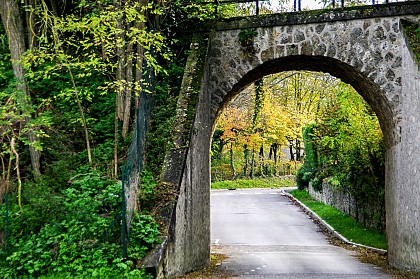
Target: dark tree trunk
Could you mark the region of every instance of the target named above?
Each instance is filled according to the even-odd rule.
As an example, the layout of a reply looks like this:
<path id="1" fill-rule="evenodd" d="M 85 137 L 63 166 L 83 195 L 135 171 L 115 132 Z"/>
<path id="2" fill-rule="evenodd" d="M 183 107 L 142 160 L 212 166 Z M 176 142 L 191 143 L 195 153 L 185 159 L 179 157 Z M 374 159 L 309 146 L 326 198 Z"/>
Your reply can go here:
<path id="1" fill-rule="evenodd" d="M 273 145 L 273 155 L 275 166 L 277 163 L 277 158 L 278 160 L 277 155 L 278 145 L 277 143 Z"/>
<path id="2" fill-rule="evenodd" d="M 244 145 L 244 155 L 245 163 L 243 173 L 245 177 L 248 177 L 248 173 L 249 157 L 249 150 L 247 145 Z"/>
<path id="3" fill-rule="evenodd" d="M 274 175 L 277 175 L 277 154 L 278 144 L 276 143 L 272 145 L 272 149 L 274 162 Z"/>
<path id="4" fill-rule="evenodd" d="M 254 147 L 252 151 L 251 166 L 250 177 L 253 178 L 254 178 L 254 174 L 255 158 L 255 150 Z"/>
<path id="5" fill-rule="evenodd" d="M 295 159 L 293 149 L 293 145 L 291 141 L 290 141 L 289 145 L 290 159 L 290 160 L 294 161 Z"/>
<path id="6" fill-rule="evenodd" d="M 296 140 L 296 144 L 295 148 L 296 152 L 296 161 L 300 161 L 301 159 L 301 155 L 300 142 L 297 138 Z"/>
<path id="7" fill-rule="evenodd" d="M 230 164 L 232 172 L 232 179 L 235 179 L 236 177 L 236 170 L 234 164 L 234 157 L 233 146 L 233 142 L 231 142 L 230 145 Z"/>
<path id="8" fill-rule="evenodd" d="M 17 81 L 17 90 L 21 92 L 19 100 L 22 111 L 25 115 L 25 121 L 27 124 L 30 120 L 30 110 L 31 104 L 29 90 L 25 76 L 25 70 L 19 61 L 26 49 L 25 46 L 25 32 L 23 27 L 23 23 L 18 5 L 18 1 L 10 0 L 0 0 L 1 5 L 1 17 L 8 39 L 11 56 L 13 63 L 12 65 L 14 74 Z M 32 128 L 29 127 L 28 136 L 30 144 L 29 149 L 31 161 L 35 176 L 38 177 L 41 175 L 40 168 L 40 151 L 36 150 L 35 143 L 39 140 Z"/>
<path id="9" fill-rule="evenodd" d="M 122 103 L 123 114 L 122 121 L 123 119 L 122 130 L 122 136 L 124 139 L 127 135 L 129 130 L 131 117 L 131 106 L 133 78 L 133 43 L 129 42 L 126 49 L 125 53 L 126 59 L 126 73 L 125 75 L 126 79 L 124 89 L 125 89 L 125 93 L 123 97 L 123 105 Z"/>
<path id="10" fill-rule="evenodd" d="M 260 169 L 260 174 L 263 175 L 265 174 L 265 170 L 264 172 L 265 167 L 264 164 L 265 166 L 264 157 L 264 148 L 262 144 L 260 147 L 259 153 Z"/>

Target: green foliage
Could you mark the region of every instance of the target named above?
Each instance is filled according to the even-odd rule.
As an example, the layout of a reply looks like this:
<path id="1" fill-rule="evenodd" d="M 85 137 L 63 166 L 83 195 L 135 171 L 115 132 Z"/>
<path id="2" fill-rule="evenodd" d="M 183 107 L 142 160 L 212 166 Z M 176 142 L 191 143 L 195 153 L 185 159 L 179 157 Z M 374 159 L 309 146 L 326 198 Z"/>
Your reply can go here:
<path id="1" fill-rule="evenodd" d="M 212 160 L 215 159 L 221 159 L 223 148 L 226 145 L 226 141 L 222 138 L 223 132 L 223 130 L 219 129 L 215 129 L 215 130 L 212 137 L 211 154 Z"/>
<path id="2" fill-rule="evenodd" d="M 305 170 L 302 166 L 297 172 L 296 175 L 296 183 L 298 187 L 299 190 L 302 190 L 308 187 L 309 183 L 310 182 L 305 179 L 304 180 Z"/>
<path id="3" fill-rule="evenodd" d="M 349 191 L 355 199 L 360 209 L 364 205 L 377 204 L 378 212 L 360 212 L 359 216 L 365 215 L 366 218 L 359 218 L 366 222 L 371 222 L 370 218 L 377 218 L 376 227 L 383 229 L 384 211 L 384 187 L 385 181 L 383 136 L 377 118 L 361 97 L 347 86 L 341 84 L 336 98 L 316 125 L 308 126 L 304 134 L 306 159 L 304 164 L 297 174 L 297 182 L 300 190 L 304 189 L 311 181 L 314 188 L 318 190 L 322 189 L 322 181 L 328 177 L 336 186 Z"/>
<path id="4" fill-rule="evenodd" d="M 253 46 L 254 38 L 257 34 L 256 29 L 244 29 L 240 31 L 238 37 L 239 35 L 239 41 L 241 45 L 241 46 L 249 50 L 253 50 Z"/>
<path id="5" fill-rule="evenodd" d="M 179 17 L 174 19 L 176 25 L 178 22 L 182 27 L 187 28 L 191 28 L 192 25 L 197 23 L 197 20 L 201 21 L 219 18 L 224 18 L 237 16 L 241 15 L 237 8 L 237 5 L 233 4 L 223 4 L 220 2 L 216 3 L 207 1 L 207 5 L 205 1 L 192 1 L 188 3 L 178 0 L 173 2 L 175 4 L 173 5 L 174 13 Z M 203 2 L 200 4 L 198 3 Z"/>
<path id="6" fill-rule="evenodd" d="M 338 102 L 323 119 L 317 131 L 318 140 L 318 147 L 323 158 L 320 161 L 322 165 L 322 169 L 327 172 L 330 176 L 336 176 L 343 187 L 348 187 L 357 199 L 368 199 L 377 196 L 384 188 L 384 153 L 383 136 L 377 118 L 360 96 L 343 87 L 338 97 Z"/>
<path id="7" fill-rule="evenodd" d="M 359 223 L 353 218 L 330 206 L 314 200 L 312 198 L 306 191 L 296 190 L 290 192 L 293 196 L 307 206 L 347 239 L 351 241 L 365 245 L 382 249 L 387 249 L 387 242 L 385 234 L 383 232 L 366 228 Z"/>
<path id="8" fill-rule="evenodd" d="M 140 215 L 136 214 L 132 221 L 132 225 L 130 231 L 130 244 L 128 252 L 129 252 L 130 256 L 136 259 L 141 259 L 146 255 L 147 251 L 154 247 L 154 246 L 158 241 L 158 237 L 160 233 L 158 228 L 158 224 L 153 220 L 153 218 L 147 215 Z"/>
<path id="9" fill-rule="evenodd" d="M 416 56 L 418 63 L 420 63 L 420 24 L 414 23 L 415 22 L 403 21 L 402 20 L 402 24 L 406 32 L 409 43 L 410 46 L 413 51 L 415 56 Z"/>
<path id="10" fill-rule="evenodd" d="M 152 172 L 151 172 L 146 166 L 141 173 L 140 178 L 141 179 L 139 187 L 138 203 L 140 208 L 144 211 L 146 211 L 150 210 L 159 194 L 156 189 L 158 184 Z"/>
<path id="11" fill-rule="evenodd" d="M 0 274 L 6 277 L 25 276 L 31 276 L 36 277 L 47 274 L 64 274 L 69 277 L 114 278 L 131 278 L 135 275 L 144 275 L 142 271 L 135 270 L 136 261 L 142 258 L 146 253 L 158 240 L 159 231 L 158 226 L 150 216 L 143 216 L 137 215 L 133 218 L 130 234 L 129 261 L 121 260 L 121 248 L 119 243 L 120 233 L 120 227 L 112 219 L 119 214 L 121 206 L 121 185 L 111 180 L 104 179 L 95 171 L 85 171 L 78 174 L 68 181 L 70 186 L 58 193 L 53 192 L 44 184 L 32 184 L 33 191 L 26 191 L 23 200 L 23 209 L 12 208 L 10 232 L 13 253 L 7 259 L 8 268 L 4 267 Z M 5 230 L 5 223 L 1 221 L 1 230 Z M 4 204 L 1 208 L 4 215 Z"/>
<path id="12" fill-rule="evenodd" d="M 153 279 L 152 275 L 148 274 L 143 270 L 135 269 L 125 272 L 121 272 L 121 270 L 111 268 L 107 267 L 108 268 L 102 268 L 96 269 L 90 273 L 86 272 L 79 275 L 75 275 L 71 273 L 67 272 L 62 272 L 55 274 L 44 275 L 39 277 L 41 279 L 69 279 L 73 278 L 80 279 L 92 278 L 99 279 Z M 132 265 L 132 263 L 128 261 L 129 262 L 114 261 L 116 262 L 111 263 L 117 265 L 122 268 L 127 267 Z"/>
<path id="13" fill-rule="evenodd" d="M 263 79 L 260 79 L 254 83 L 255 87 L 255 95 L 254 110 L 252 122 L 253 129 L 255 129 L 256 126 L 260 117 L 260 114 L 262 109 L 264 105 L 264 99 L 265 99 L 263 87 Z"/>
<path id="14" fill-rule="evenodd" d="M 305 147 L 305 153 L 306 155 L 302 167 L 297 171 L 296 178 L 296 182 L 300 191 L 304 189 L 307 188 L 310 181 L 315 178 L 315 174 L 317 170 L 318 165 L 318 161 L 316 147 L 313 138 L 313 133 L 316 126 L 314 122 L 303 129 L 303 139 Z M 320 189 L 320 182 L 319 184 L 320 179 L 315 180 L 317 183 L 315 188 Z"/>

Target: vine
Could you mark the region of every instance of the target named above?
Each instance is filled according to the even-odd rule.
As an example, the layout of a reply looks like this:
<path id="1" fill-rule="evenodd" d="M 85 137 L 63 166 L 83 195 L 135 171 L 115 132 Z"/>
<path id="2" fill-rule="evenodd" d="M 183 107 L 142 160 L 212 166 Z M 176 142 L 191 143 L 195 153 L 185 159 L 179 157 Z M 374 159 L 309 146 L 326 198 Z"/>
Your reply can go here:
<path id="1" fill-rule="evenodd" d="M 251 51 L 255 50 L 254 49 L 253 44 L 254 38 L 257 34 L 257 32 L 255 29 L 251 29 L 247 28 L 249 29 L 244 29 L 239 32 L 239 41 L 242 47 L 243 47 Z"/>

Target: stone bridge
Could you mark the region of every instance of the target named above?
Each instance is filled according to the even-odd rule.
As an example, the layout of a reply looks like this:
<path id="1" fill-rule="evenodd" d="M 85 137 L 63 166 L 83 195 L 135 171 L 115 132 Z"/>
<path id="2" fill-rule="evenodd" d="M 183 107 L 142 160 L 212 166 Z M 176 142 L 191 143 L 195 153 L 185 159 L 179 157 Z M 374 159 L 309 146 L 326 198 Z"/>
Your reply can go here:
<path id="1" fill-rule="evenodd" d="M 168 239 L 164 246 L 164 253 L 158 273 L 160 277 L 170 278 L 210 264 L 210 152 L 211 136 L 218 116 L 224 107 L 249 84 L 269 74 L 293 70 L 309 70 L 329 73 L 352 85 L 370 105 L 377 115 L 384 135 L 386 148 L 386 198 L 388 254 L 390 264 L 396 267 L 420 271 L 420 76 L 419 65 L 408 43 L 403 22 L 420 23 L 420 1 L 400 4 L 383 5 L 320 11 L 270 15 L 217 21 L 196 29 L 183 79 L 182 91 L 179 98 L 173 148 L 167 154 L 161 181 L 177 189 L 178 193 L 168 231 Z M 249 43 L 239 40 L 241 30 L 247 30 Z"/>

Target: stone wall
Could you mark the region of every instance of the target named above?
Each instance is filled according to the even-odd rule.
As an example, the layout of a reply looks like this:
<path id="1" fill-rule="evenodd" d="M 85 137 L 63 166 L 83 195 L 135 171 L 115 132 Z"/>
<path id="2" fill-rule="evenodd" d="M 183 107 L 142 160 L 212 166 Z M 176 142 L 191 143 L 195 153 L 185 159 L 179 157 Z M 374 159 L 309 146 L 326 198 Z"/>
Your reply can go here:
<path id="1" fill-rule="evenodd" d="M 402 76 L 404 77 L 402 81 L 402 91 L 400 99 L 401 107 L 403 114 L 399 127 L 401 138 L 400 143 L 387 150 L 386 157 L 386 195 L 387 221 L 388 251 L 388 257 L 391 264 L 396 267 L 420 271 L 420 151 L 420 76 L 419 65 L 415 58 L 407 42 L 400 46 L 399 50 L 402 56 Z M 406 18 L 411 21 L 420 23 L 420 18 L 418 17 Z M 399 27 L 403 30 L 402 26 Z"/>
<path id="2" fill-rule="evenodd" d="M 384 200 L 380 198 L 375 200 L 361 201 L 357 201 L 353 195 L 348 190 L 339 188 L 330 184 L 323 180 L 322 186 L 322 190 L 318 191 L 314 189 L 310 182 L 308 189 L 309 194 L 315 199 L 333 207 L 343 212 L 356 219 L 360 223 L 371 228 L 384 230 L 386 226 Z"/>
<path id="3" fill-rule="evenodd" d="M 162 261 L 157 270 L 157 278 L 174 278 L 196 269 L 208 266 L 210 262 L 210 142 L 211 134 L 209 114 L 209 96 L 203 88 L 206 77 L 205 73 L 208 38 L 207 34 L 196 34 L 193 38 L 190 53 L 185 69 L 180 95 L 178 99 L 176 121 L 173 131 L 173 146 L 166 156 L 161 177 L 161 182 L 176 190 L 177 195 L 172 211 L 170 223 L 168 227 L 168 240 Z"/>

